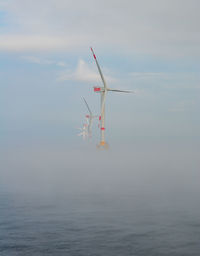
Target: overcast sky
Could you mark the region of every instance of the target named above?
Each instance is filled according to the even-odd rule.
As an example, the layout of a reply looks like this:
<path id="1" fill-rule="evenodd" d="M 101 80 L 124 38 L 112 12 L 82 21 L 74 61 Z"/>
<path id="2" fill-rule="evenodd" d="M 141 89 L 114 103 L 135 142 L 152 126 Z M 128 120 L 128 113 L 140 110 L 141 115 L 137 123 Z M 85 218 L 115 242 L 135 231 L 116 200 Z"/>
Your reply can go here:
<path id="1" fill-rule="evenodd" d="M 23 147 L 22 153 L 26 151 L 26 147 L 40 148 L 47 145 L 65 146 L 69 149 L 89 147 L 77 136 L 78 128 L 82 126 L 87 110 L 81 97 L 85 97 L 94 113 L 99 114 L 99 96 L 93 93 L 93 86 L 101 83 L 90 49 L 92 45 L 110 88 L 135 90 L 135 94 L 131 95 L 110 93 L 107 98 L 106 113 L 106 139 L 111 147 L 120 148 L 121 144 L 126 148 L 136 147 L 150 143 L 150 145 L 172 142 L 181 147 L 187 143 L 191 145 L 199 139 L 200 121 L 199 116 L 200 102 L 199 98 L 200 86 L 200 33 L 199 29 L 200 19 L 199 13 L 200 5 L 199 0 L 144 0 L 136 1 L 126 0 L 122 1 L 116 0 L 87 0 L 83 1 L 69 0 L 14 0 L 0 0 L 0 114 L 1 124 L 0 128 L 1 150 L 10 147 L 17 152 L 19 147 Z M 95 122 L 93 139 L 89 146 L 94 149 L 99 140 L 99 131 Z"/>

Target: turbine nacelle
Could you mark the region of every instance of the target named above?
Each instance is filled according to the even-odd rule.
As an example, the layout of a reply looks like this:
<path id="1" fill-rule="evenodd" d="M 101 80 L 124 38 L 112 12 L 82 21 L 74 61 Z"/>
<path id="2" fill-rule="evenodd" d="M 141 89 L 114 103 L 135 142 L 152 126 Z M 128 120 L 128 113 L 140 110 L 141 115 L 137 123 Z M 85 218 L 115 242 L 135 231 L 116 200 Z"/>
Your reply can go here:
<path id="1" fill-rule="evenodd" d="M 94 86 L 94 92 L 100 93 L 101 92 L 105 92 L 105 88 L 104 87 L 100 87 Z"/>
<path id="2" fill-rule="evenodd" d="M 92 120 L 93 119 L 98 117 L 98 115 L 85 115 L 86 119 Z"/>

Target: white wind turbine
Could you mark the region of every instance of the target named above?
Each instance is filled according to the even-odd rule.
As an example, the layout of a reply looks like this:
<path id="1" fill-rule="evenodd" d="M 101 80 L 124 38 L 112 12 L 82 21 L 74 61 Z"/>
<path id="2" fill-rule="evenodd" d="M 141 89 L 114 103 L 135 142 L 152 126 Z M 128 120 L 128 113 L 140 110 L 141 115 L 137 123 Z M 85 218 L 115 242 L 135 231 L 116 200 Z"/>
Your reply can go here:
<path id="1" fill-rule="evenodd" d="M 80 136 L 83 138 L 84 141 L 88 136 L 88 124 L 87 123 L 83 124 L 83 127 L 82 128 L 78 128 L 81 132 L 77 135 Z"/>
<path id="2" fill-rule="evenodd" d="M 128 91 L 113 89 L 108 88 L 105 80 L 98 62 L 95 54 L 92 48 L 91 49 L 92 53 L 96 63 L 100 76 L 104 86 L 102 87 L 94 87 L 94 92 L 101 93 L 101 115 L 99 116 L 100 124 L 100 142 L 98 146 L 96 147 L 105 149 L 108 148 L 108 145 L 105 140 L 105 103 L 107 92 L 111 91 L 112 92 L 118 92 L 129 93 L 133 93 L 133 91 Z"/>
<path id="3" fill-rule="evenodd" d="M 88 116 L 87 114 L 86 117 L 88 121 L 88 124 L 87 129 L 89 137 L 90 139 L 92 136 L 92 129 L 93 119 L 99 116 L 95 115 L 94 116 L 87 102 L 83 96 L 83 99 L 89 112 Z"/>

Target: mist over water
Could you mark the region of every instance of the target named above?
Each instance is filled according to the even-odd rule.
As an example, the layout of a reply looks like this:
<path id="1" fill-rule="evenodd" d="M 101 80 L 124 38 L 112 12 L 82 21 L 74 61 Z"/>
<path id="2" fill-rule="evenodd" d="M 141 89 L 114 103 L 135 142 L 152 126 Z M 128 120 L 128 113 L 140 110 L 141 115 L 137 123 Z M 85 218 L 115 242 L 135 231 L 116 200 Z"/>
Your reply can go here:
<path id="1" fill-rule="evenodd" d="M 65 146 L 47 145 L 37 145 L 16 147 L 9 147 L 2 149 L 0 192 L 0 213 L 1 217 L 0 222 L 1 237 L 0 242 L 0 255 L 117 255 L 199 255 L 200 225 L 199 173 L 198 140 L 179 143 L 172 141 L 163 143 L 153 142 L 146 143 L 136 142 L 131 145 L 112 145 L 109 151 L 97 151 L 93 145 L 86 145 L 70 148 Z"/>
<path id="2" fill-rule="evenodd" d="M 200 250 L 200 162 L 199 158 L 200 144 L 199 94 L 200 84 L 200 28 L 200 0 L 177 0 L 107 1 L 91 0 L 78 1 L 70 0 L 0 1 L 0 168 L 0 256 L 153 256 L 200 256 Z M 132 91 L 134 94 L 108 93 L 106 97 L 105 114 L 106 141 L 110 146 L 109 151 L 97 151 L 96 146 L 99 142 L 99 118 L 94 119 L 91 142 L 84 141 L 77 135 L 85 123 L 88 110 L 82 97 L 84 97 L 94 115 L 101 115 L 100 97 L 92 88 L 104 86 L 89 47 L 93 47 L 97 59 L 109 88 Z"/>

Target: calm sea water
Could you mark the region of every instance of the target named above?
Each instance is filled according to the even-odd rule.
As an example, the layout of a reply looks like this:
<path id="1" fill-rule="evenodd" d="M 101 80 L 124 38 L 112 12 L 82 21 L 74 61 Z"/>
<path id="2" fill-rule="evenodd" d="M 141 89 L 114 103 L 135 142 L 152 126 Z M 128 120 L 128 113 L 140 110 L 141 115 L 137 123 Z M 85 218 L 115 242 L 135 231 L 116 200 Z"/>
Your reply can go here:
<path id="1" fill-rule="evenodd" d="M 63 195 L 59 194 L 51 196 L 36 194 L 14 193 L 3 191 L 0 197 L 0 255 L 3 256 L 71 255 L 78 256 L 95 255 L 122 256 L 131 255 L 141 256 L 170 255 L 179 256 L 200 255 L 200 207 L 195 198 L 178 196 L 177 198 L 144 194 L 135 194 L 133 193 L 128 195 L 103 193 L 95 194 L 67 194 Z"/>

